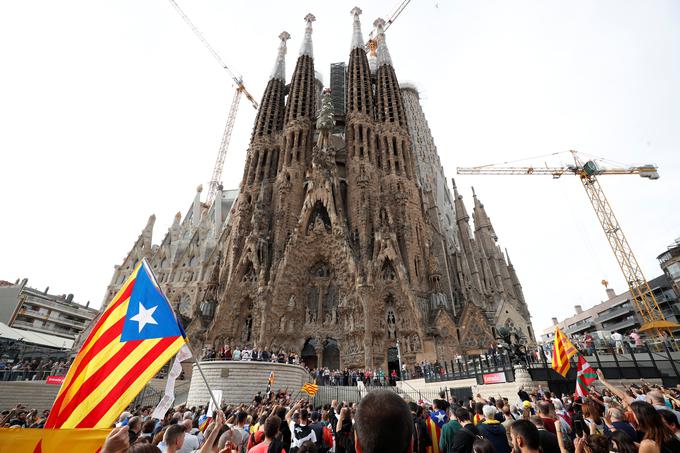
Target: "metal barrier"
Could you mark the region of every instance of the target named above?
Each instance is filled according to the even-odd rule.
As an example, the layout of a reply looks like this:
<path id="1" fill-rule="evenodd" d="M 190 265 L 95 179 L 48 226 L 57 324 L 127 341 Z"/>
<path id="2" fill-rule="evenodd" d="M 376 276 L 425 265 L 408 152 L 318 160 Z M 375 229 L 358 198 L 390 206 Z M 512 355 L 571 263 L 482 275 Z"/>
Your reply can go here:
<path id="1" fill-rule="evenodd" d="M 67 370 L 60 371 L 42 370 L 30 371 L 32 370 L 12 370 L 7 369 L 3 370 L 0 370 L 0 381 L 44 381 L 50 376 L 65 376 Z"/>

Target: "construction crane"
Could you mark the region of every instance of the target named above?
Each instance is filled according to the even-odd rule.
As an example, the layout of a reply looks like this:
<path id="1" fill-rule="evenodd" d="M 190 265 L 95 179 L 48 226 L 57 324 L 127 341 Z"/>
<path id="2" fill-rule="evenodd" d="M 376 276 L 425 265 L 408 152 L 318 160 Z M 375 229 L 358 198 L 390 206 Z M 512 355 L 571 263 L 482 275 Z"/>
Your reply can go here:
<path id="1" fill-rule="evenodd" d="M 254 98 L 244 86 L 242 77 L 235 74 L 226 64 L 217 52 L 179 6 L 175 0 L 168 0 L 181 17 L 220 65 L 228 73 L 235 85 L 235 91 L 232 100 L 217 156 L 210 181 L 206 203 L 210 206 L 214 201 L 218 188 L 221 183 L 221 179 L 224 163 L 229 145 L 240 101 L 241 95 L 245 95 L 256 111 L 258 108 L 258 104 Z"/>
<path id="2" fill-rule="evenodd" d="M 637 175 L 652 180 L 659 179 L 656 165 L 648 165 L 614 168 L 602 168 L 593 160 L 583 162 L 576 151 L 570 151 L 575 164 L 557 167 L 515 167 L 499 167 L 492 165 L 473 167 L 459 167 L 456 172 L 461 175 L 548 175 L 556 179 L 566 174 L 578 176 L 586 192 L 620 268 L 629 287 L 636 308 L 643 320 L 640 331 L 655 330 L 659 332 L 680 326 L 666 320 L 634 254 L 606 197 L 597 177 L 605 175 Z"/>
<path id="3" fill-rule="evenodd" d="M 412 0 L 405 0 L 400 3 L 392 14 L 388 18 L 385 23 L 384 30 L 386 31 L 403 11 L 410 2 Z M 374 56 L 377 48 L 377 42 L 375 37 L 374 37 L 376 29 L 374 29 L 369 33 L 369 38 L 366 45 L 367 50 L 371 52 Z"/>

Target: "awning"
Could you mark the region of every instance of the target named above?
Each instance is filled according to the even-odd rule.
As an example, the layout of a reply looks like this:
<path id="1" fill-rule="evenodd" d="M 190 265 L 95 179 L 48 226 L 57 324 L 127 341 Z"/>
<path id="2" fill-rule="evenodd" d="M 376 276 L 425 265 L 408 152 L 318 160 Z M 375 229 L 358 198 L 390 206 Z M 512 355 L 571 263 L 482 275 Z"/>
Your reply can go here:
<path id="1" fill-rule="evenodd" d="M 53 335 L 26 330 L 11 327 L 3 323 L 0 323 L 0 339 L 8 339 L 18 341 L 22 340 L 27 343 L 60 349 L 65 349 L 70 350 L 73 346 L 74 340 Z"/>

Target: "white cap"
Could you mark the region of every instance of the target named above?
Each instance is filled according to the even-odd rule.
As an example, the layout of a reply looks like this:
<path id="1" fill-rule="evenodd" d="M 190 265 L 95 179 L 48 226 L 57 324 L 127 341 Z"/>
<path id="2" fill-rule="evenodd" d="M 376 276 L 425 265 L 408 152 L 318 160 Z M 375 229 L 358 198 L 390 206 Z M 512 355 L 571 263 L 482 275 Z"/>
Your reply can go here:
<path id="1" fill-rule="evenodd" d="M 304 36 L 302 45 L 300 51 L 300 56 L 307 55 L 311 58 L 313 58 L 312 30 L 312 22 L 316 20 L 315 16 L 309 12 L 304 18 L 307 23 Z"/>
<path id="2" fill-rule="evenodd" d="M 385 22 L 381 17 L 375 20 L 373 25 L 376 27 L 377 31 L 376 39 L 377 41 L 377 68 L 387 64 L 392 65 L 392 62 L 390 54 L 386 44 L 384 28 Z"/>
<path id="3" fill-rule="evenodd" d="M 278 50 L 278 52 L 274 67 L 271 74 L 270 79 L 277 79 L 285 82 L 285 56 L 287 51 L 286 42 L 290 37 L 290 33 L 284 31 L 278 36 L 281 40 Z"/>
<path id="4" fill-rule="evenodd" d="M 353 31 L 350 52 L 356 48 L 364 48 L 364 42 L 361 30 L 361 25 L 359 17 L 363 11 L 360 8 L 355 6 L 350 12 L 353 17 Z"/>

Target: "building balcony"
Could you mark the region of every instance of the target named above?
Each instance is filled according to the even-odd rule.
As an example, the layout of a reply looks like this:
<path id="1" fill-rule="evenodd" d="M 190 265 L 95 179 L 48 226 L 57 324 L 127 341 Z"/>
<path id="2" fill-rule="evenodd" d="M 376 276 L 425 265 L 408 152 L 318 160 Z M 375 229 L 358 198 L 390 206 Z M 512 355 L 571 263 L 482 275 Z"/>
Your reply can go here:
<path id="1" fill-rule="evenodd" d="M 90 312 L 90 309 L 83 307 L 80 309 L 74 307 L 66 306 L 61 302 L 50 300 L 46 300 L 30 295 L 24 295 L 24 303 L 28 302 L 32 305 L 37 305 L 48 309 L 52 311 L 60 312 L 68 314 L 88 320 L 92 319 L 96 316 L 96 312 Z"/>
<path id="2" fill-rule="evenodd" d="M 603 325 L 603 329 L 611 331 L 616 331 L 627 328 L 632 327 L 638 324 L 637 320 L 634 316 L 630 316 L 630 317 L 616 323 L 605 325 Z"/>
<path id="3" fill-rule="evenodd" d="M 604 312 L 600 313 L 595 319 L 596 322 L 601 323 L 605 322 L 620 316 L 630 314 L 633 312 L 633 308 L 628 306 L 626 307 L 620 307 Z"/>

